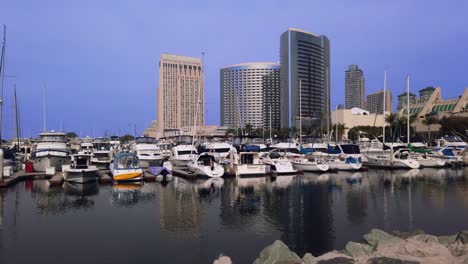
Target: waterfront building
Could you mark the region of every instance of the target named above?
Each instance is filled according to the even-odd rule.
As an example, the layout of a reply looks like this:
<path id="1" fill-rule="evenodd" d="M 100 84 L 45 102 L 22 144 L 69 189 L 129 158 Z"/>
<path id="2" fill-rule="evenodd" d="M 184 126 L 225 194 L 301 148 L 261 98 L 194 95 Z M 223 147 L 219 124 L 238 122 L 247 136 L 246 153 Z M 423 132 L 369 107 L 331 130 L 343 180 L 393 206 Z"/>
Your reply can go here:
<path id="1" fill-rule="evenodd" d="M 435 88 L 431 86 L 425 88 L 420 90 L 419 93 L 419 103 L 424 103 L 428 101 L 432 94 L 435 90 Z"/>
<path id="2" fill-rule="evenodd" d="M 294 127 L 298 128 L 299 113 L 301 107 L 302 121 L 308 123 L 314 120 L 323 119 L 322 122 L 328 122 L 330 114 L 330 40 L 325 36 L 319 36 L 300 29 L 290 28 L 280 36 L 280 120 L 281 127 Z"/>
<path id="3" fill-rule="evenodd" d="M 279 80 L 280 67 L 278 63 L 260 62 L 253 63 L 243 63 L 225 67 L 220 70 L 220 98 L 221 126 L 227 126 L 236 128 L 244 126 L 249 123 L 254 128 L 266 128 L 270 126 L 270 110 L 271 112 L 271 125 L 274 129 L 279 127 L 280 93 L 280 78 Z"/>
<path id="4" fill-rule="evenodd" d="M 159 130 L 163 131 L 167 129 L 172 130 L 177 130 L 183 127 L 192 126 L 196 125 L 201 127 L 204 123 L 204 95 L 203 68 L 202 61 L 198 58 L 174 55 L 170 54 L 161 54 L 159 65 L 159 78 L 157 96 L 157 113 Z M 195 117 L 197 114 L 197 121 L 195 124 Z"/>
<path id="5" fill-rule="evenodd" d="M 465 89 L 462 95 L 456 98 L 448 99 L 443 99 L 441 95 L 441 88 L 437 86 L 434 90 L 428 100 L 424 102 L 420 102 L 415 104 L 410 105 L 409 110 L 409 115 L 417 115 L 417 119 L 415 123 L 415 127 L 417 132 L 423 132 L 427 131 L 427 126 L 422 123 L 426 115 L 432 115 L 439 119 L 450 116 L 468 116 L 468 88 Z M 399 115 L 406 116 L 407 114 L 407 108 L 405 107 L 399 110 Z M 436 132 L 439 128 L 439 125 L 435 124 L 431 129 Z"/>
<path id="6" fill-rule="evenodd" d="M 380 90 L 376 92 L 368 95 L 366 105 L 367 103 L 367 110 L 371 113 L 375 113 L 382 114 L 383 112 L 383 108 L 384 90 Z M 386 89 L 388 90 L 385 90 L 385 112 L 392 112 L 393 104 L 392 94 L 390 90 Z"/>
<path id="7" fill-rule="evenodd" d="M 363 109 L 365 108 L 365 81 L 363 71 L 356 65 L 354 64 L 349 66 L 348 70 L 346 70 L 345 75 L 345 105 L 346 109 L 350 109 L 356 107 Z"/>
<path id="8" fill-rule="evenodd" d="M 397 109 L 398 111 L 406 107 L 407 103 L 407 93 L 405 92 L 397 96 L 398 100 Z M 416 97 L 416 95 L 412 93 L 409 93 L 409 97 L 410 105 L 415 104 L 417 100 Z"/>
<path id="9" fill-rule="evenodd" d="M 354 127 L 361 126 L 369 126 L 382 127 L 386 125 L 385 118 L 384 114 L 371 114 L 370 111 L 358 108 L 353 108 L 351 109 L 338 109 L 332 112 L 331 115 L 332 124 L 344 124 L 345 128 L 344 134 L 345 140 L 348 134 L 348 131 Z"/>

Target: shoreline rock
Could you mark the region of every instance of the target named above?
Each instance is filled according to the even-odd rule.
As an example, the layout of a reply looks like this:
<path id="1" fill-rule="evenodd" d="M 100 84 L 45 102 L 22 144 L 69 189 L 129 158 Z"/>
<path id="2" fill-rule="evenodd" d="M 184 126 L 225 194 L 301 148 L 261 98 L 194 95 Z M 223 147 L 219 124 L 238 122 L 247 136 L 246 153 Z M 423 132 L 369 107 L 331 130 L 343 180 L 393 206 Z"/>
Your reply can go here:
<path id="1" fill-rule="evenodd" d="M 371 229 L 369 233 L 365 234 L 361 242 L 357 242 L 349 241 L 342 251 L 332 251 L 319 256 L 314 256 L 307 252 L 302 259 L 295 253 L 288 248 L 282 241 L 277 240 L 272 244 L 263 249 L 253 264 L 334 264 L 332 263 L 383 264 L 445 263 L 464 264 L 468 264 L 468 230 L 461 231 L 454 235 L 440 236 L 434 236 L 419 230 L 410 233 L 394 231 L 391 234 L 379 229 Z M 222 256 L 213 262 L 217 264 L 232 263 L 228 257 Z M 220 258 L 228 258 L 230 262 L 219 262 Z"/>

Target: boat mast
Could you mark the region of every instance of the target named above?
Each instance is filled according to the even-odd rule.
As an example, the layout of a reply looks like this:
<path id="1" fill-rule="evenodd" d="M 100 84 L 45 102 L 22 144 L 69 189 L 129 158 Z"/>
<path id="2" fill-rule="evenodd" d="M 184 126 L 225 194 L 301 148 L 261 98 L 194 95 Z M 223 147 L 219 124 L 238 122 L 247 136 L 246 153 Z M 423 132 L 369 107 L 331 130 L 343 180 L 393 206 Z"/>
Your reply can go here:
<path id="1" fill-rule="evenodd" d="M 410 104 L 409 95 L 410 77 L 408 73 L 406 80 L 407 92 L 407 142 L 409 148 L 410 140 Z"/>
<path id="2" fill-rule="evenodd" d="M 15 117 L 16 135 L 17 137 L 18 151 L 20 147 L 20 136 L 21 138 L 19 127 L 19 116 L 18 107 L 17 98 L 16 87 L 16 83 L 14 86 L 14 99 Z"/>
<path id="3" fill-rule="evenodd" d="M 386 95 L 387 76 L 387 71 L 385 69 L 384 74 L 384 80 L 383 97 L 383 116 L 384 120 L 383 133 L 383 146 L 385 146 L 385 134 L 386 126 L 385 117 Z"/>
<path id="4" fill-rule="evenodd" d="M 198 114 L 200 106 L 200 90 L 202 83 L 204 79 L 204 52 L 202 52 L 202 58 L 201 77 L 201 81 L 198 82 L 197 91 L 197 102 L 195 116 L 194 122 L 194 126 L 192 138 L 192 142 L 191 155 L 193 150 L 194 144 L 197 128 Z"/>
<path id="5" fill-rule="evenodd" d="M 0 148 L 2 144 L 2 119 L 3 101 L 4 81 L 5 74 L 6 46 L 6 25 L 3 26 L 4 31 L 3 34 L 3 38 L 2 51 L 0 61 L 0 68 L 1 88 L 0 107 Z"/>
<path id="6" fill-rule="evenodd" d="M 270 104 L 270 115 L 269 130 L 270 144 L 272 144 L 272 108 Z"/>
<path id="7" fill-rule="evenodd" d="M 44 81 L 43 94 L 43 132 L 46 132 L 46 84 Z"/>
<path id="8" fill-rule="evenodd" d="M 299 134 L 300 144 L 302 144 L 302 84 L 300 79 L 299 81 Z"/>
<path id="9" fill-rule="evenodd" d="M 326 107 L 327 117 L 326 116 L 327 124 L 327 133 L 329 143 L 331 141 L 330 128 L 330 121 L 331 123 L 330 117 L 331 119 L 330 110 L 330 104 L 329 106 L 330 99 L 330 95 L 329 78 L 329 69 L 327 66 L 326 70 L 327 86 L 327 96 L 326 100 L 327 100 L 326 104 L 327 108 Z"/>

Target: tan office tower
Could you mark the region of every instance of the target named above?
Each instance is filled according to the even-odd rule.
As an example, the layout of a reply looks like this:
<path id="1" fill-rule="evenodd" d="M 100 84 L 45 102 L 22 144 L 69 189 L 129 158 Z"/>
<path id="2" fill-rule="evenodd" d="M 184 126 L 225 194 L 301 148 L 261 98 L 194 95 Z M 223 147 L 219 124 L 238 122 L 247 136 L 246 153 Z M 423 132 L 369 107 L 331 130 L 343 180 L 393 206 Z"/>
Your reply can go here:
<path id="1" fill-rule="evenodd" d="M 167 54 L 161 54 L 159 65 L 159 79 L 157 97 L 158 126 L 160 131 L 175 129 L 180 129 L 183 127 L 202 126 L 204 123 L 204 94 L 203 71 L 203 66 L 200 58 L 189 57 Z M 198 118 L 197 124 L 194 123 L 196 114 Z M 197 110 L 197 101 L 199 101 L 199 106 Z"/>

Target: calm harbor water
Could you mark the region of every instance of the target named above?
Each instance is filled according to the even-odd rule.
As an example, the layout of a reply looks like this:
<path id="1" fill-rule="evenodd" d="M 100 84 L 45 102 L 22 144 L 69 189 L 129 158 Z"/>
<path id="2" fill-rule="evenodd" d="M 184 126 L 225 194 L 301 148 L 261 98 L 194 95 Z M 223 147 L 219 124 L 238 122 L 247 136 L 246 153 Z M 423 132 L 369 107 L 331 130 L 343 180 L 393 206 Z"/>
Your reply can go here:
<path id="1" fill-rule="evenodd" d="M 342 249 L 348 240 L 358 241 L 370 228 L 377 227 L 388 231 L 421 229 L 436 235 L 449 234 L 468 228 L 468 168 L 456 169 L 429 169 L 406 171 L 383 171 L 375 170 L 353 173 L 306 174 L 295 176 L 266 177 L 258 178 L 189 181 L 178 178 L 167 184 L 153 183 L 118 185 L 100 185 L 96 184 L 78 185 L 65 183 L 62 187 L 49 187 L 47 181 L 34 181 L 22 182 L 6 190 L 0 190 L 0 263 L 211 263 L 220 252 L 229 256 L 237 263 L 251 263 L 263 248 L 279 238 L 302 256 L 306 251 L 317 255 L 335 249 Z"/>

